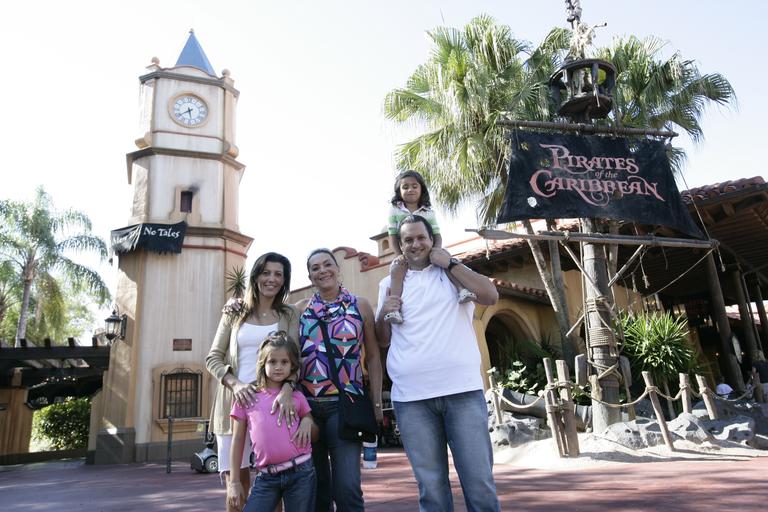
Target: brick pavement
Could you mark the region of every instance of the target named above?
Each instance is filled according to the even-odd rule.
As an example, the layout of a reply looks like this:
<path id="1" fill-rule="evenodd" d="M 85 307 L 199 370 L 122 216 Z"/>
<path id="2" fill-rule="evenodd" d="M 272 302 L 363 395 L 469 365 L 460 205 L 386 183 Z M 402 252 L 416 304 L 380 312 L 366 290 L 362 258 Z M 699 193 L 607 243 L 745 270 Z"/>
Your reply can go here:
<path id="1" fill-rule="evenodd" d="M 587 469 L 545 470 L 496 465 L 494 470 L 503 511 L 565 511 L 586 512 L 663 510 L 672 512 L 701 510 L 750 512 L 768 510 L 768 485 L 768 457 L 714 461 L 703 455 L 700 459 L 665 462 L 616 464 L 609 467 Z M 105 512 L 132 511 L 206 511 L 222 509 L 224 494 L 217 475 L 196 474 L 187 463 L 175 462 L 171 474 L 166 474 L 163 464 L 141 464 L 106 466 L 86 466 L 79 460 L 0 467 L 0 510 L 42 512 L 94 511 Z M 366 511 L 374 512 L 417 511 L 417 487 L 403 452 L 394 448 L 379 451 L 379 468 L 363 472 Z M 466 511 L 457 483 L 454 493 L 457 512 Z"/>

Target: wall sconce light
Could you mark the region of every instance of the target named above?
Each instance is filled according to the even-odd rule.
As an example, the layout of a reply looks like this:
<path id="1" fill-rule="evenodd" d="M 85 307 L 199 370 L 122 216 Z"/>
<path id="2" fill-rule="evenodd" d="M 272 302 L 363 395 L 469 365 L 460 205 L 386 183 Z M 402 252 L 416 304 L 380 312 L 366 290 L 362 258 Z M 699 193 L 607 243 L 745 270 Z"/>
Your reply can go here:
<path id="1" fill-rule="evenodd" d="M 127 319 L 127 314 L 119 314 L 119 309 L 116 305 L 110 316 L 104 320 L 105 324 L 105 336 L 111 344 L 116 338 L 121 340 L 125 339 Z"/>

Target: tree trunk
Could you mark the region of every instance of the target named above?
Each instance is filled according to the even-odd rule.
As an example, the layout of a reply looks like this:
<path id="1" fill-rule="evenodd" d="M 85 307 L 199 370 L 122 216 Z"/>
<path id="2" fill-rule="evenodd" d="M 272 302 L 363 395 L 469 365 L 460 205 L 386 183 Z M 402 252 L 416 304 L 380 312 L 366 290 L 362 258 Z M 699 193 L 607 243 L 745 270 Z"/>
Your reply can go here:
<path id="1" fill-rule="evenodd" d="M 7 296 L 1 293 L 0 294 L 0 323 L 1 325 L 5 317 L 8 307 L 8 303 Z"/>
<path id="2" fill-rule="evenodd" d="M 567 335 L 570 328 L 570 318 L 568 305 L 565 293 L 565 284 L 563 276 L 558 243 L 554 241 L 549 241 L 550 263 L 551 270 L 554 288 L 554 292 L 557 294 L 558 308 L 562 310 L 562 314 L 557 316 L 557 309 L 555 310 L 560 331 L 563 354 L 563 358 L 567 364 L 574 364 L 574 359 L 578 351 L 577 339 L 579 335 L 575 334 Z M 551 231 L 557 230 L 553 219 L 547 219 L 547 228 Z"/>
<path id="3" fill-rule="evenodd" d="M 563 358 L 572 365 L 576 346 L 572 338 L 567 335 L 570 325 L 567 304 L 565 297 L 561 268 L 559 264 L 559 252 L 555 251 L 551 255 L 557 254 L 557 264 L 553 261 L 551 275 L 548 268 L 546 259 L 537 240 L 527 240 L 540 276 L 553 307 L 560 332 L 563 349 Z M 523 225 L 528 234 L 535 234 L 529 220 L 523 220 Z M 561 283 L 558 287 L 555 283 L 554 276 Z"/>
<path id="4" fill-rule="evenodd" d="M 20 347 L 19 339 L 25 338 L 26 336 L 27 319 L 28 315 L 31 290 L 32 284 L 32 280 L 24 279 L 24 283 L 23 292 L 18 321 L 15 346 Z"/>
<path id="5" fill-rule="evenodd" d="M 731 330 L 725 307 L 723 295 L 713 254 L 709 253 L 706 260 L 706 271 L 711 302 L 720 342 L 719 347 L 721 355 L 719 359 L 720 369 L 726 380 L 737 392 L 743 393 L 745 389 L 739 366 L 734 354 L 731 338 Z"/>
<path id="6" fill-rule="evenodd" d="M 615 354 L 616 342 L 608 304 L 604 301 L 608 296 L 608 277 L 606 261 L 603 247 L 591 242 L 585 242 L 583 246 L 583 266 L 585 274 L 585 294 L 587 299 L 596 303 L 593 309 L 585 309 L 585 325 L 588 332 L 588 350 L 597 374 L 619 363 Z M 622 420 L 619 409 L 606 406 L 596 401 L 593 405 L 593 422 L 594 432 L 601 433 L 609 426 Z M 616 373 L 612 371 L 599 380 L 595 378 L 595 384 L 600 387 L 601 400 L 609 404 L 619 404 L 619 382 Z M 583 233 L 596 233 L 594 220 L 589 218 L 582 219 Z M 595 282 L 594 287 L 590 282 L 590 278 Z"/>
<path id="7" fill-rule="evenodd" d="M 36 262 L 34 257 L 29 257 L 25 263 L 22 275 L 24 285 L 23 286 L 23 292 L 18 321 L 16 337 L 16 347 L 20 346 L 19 341 L 18 340 L 26 337 L 27 322 L 29 311 L 29 305 L 32 285 L 34 280 L 36 267 Z"/>

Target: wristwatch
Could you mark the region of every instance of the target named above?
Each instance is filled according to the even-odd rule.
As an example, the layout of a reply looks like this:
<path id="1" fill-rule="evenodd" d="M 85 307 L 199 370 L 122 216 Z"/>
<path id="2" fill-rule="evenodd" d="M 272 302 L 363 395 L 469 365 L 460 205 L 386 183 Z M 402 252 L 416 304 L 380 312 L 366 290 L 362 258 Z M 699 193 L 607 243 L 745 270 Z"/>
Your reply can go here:
<path id="1" fill-rule="evenodd" d="M 447 267 L 447 271 L 450 272 L 457 265 L 461 265 L 461 261 L 457 258 L 453 257 L 451 257 L 449 263 Z"/>

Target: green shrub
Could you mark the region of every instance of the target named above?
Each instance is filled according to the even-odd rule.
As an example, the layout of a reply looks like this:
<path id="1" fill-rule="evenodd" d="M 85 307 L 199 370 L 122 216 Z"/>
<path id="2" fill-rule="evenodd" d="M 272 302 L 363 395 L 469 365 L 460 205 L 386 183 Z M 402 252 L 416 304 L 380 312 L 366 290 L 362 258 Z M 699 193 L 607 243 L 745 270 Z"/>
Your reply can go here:
<path id="1" fill-rule="evenodd" d="M 542 362 L 538 363 L 535 368 L 529 369 L 522 361 L 516 360 L 511 362 L 510 367 L 501 383 L 505 387 L 514 391 L 527 394 L 536 394 L 546 386 L 546 376 Z"/>
<path id="2" fill-rule="evenodd" d="M 82 448 L 87 446 L 89 430 L 91 400 L 87 398 L 74 398 L 66 401 L 48 406 L 36 412 L 33 419 L 32 437 L 55 450 Z"/>
<path id="3" fill-rule="evenodd" d="M 538 342 L 524 339 L 514 340 L 509 336 L 506 346 L 512 348 L 508 353 L 501 355 L 508 357 L 507 363 L 497 372 L 496 379 L 504 387 L 518 392 L 535 395 L 546 387 L 547 381 L 542 358 L 554 359 L 548 338 Z"/>
<path id="4" fill-rule="evenodd" d="M 631 364 L 635 380 L 641 383 L 640 373 L 647 370 L 657 384 L 667 381 L 676 383 L 679 373 L 689 373 L 697 369 L 695 354 L 688 341 L 687 320 L 683 317 L 676 318 L 667 313 L 638 313 L 620 316 L 624 335 L 623 352 L 628 358 Z"/>

